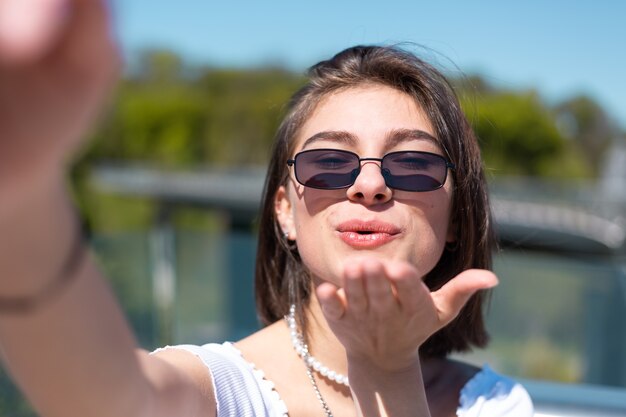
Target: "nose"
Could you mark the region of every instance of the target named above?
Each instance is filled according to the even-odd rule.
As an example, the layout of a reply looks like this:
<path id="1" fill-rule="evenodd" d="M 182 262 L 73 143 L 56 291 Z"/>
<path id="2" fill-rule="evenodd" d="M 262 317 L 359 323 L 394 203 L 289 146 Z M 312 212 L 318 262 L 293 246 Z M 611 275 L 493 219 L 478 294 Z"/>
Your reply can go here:
<path id="1" fill-rule="evenodd" d="M 356 202 L 366 205 L 371 205 L 384 203 L 390 200 L 392 196 L 392 190 L 386 185 L 385 180 L 382 174 L 379 161 L 366 161 L 361 162 L 361 169 L 353 185 L 347 189 L 347 195 L 350 200 Z"/>

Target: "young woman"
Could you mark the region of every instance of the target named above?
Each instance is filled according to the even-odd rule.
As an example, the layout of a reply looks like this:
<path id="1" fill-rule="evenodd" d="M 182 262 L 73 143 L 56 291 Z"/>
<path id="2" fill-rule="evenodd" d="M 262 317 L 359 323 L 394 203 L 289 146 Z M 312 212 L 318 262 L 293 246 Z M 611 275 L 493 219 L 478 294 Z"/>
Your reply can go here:
<path id="1" fill-rule="evenodd" d="M 121 313 L 79 238 L 76 221 L 64 190 L 64 165 L 98 111 L 117 73 L 115 48 L 109 37 L 106 7 L 100 0 L 0 0 L 0 22 L 23 17 L 20 33 L 0 29 L 0 315 L 0 342 L 5 365 L 42 416 L 393 416 L 532 416 L 531 400 L 520 385 L 485 368 L 479 369 L 446 358 L 451 353 L 485 345 L 487 337 L 482 318 L 483 291 L 498 283 L 490 268 L 492 234 L 487 196 L 477 142 L 448 83 L 434 68 L 405 51 L 387 47 L 354 47 L 312 67 L 308 84 L 295 94 L 278 133 L 268 173 L 262 210 L 256 282 L 258 312 L 266 328 L 236 343 L 168 347 L 151 354 L 138 349 Z"/>

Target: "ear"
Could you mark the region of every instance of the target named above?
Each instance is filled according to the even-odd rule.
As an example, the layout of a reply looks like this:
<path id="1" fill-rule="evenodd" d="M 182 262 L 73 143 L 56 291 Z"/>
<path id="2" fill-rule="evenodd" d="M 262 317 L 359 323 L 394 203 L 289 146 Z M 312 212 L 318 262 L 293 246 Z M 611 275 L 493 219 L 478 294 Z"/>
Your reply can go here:
<path id="1" fill-rule="evenodd" d="M 276 218 L 284 235 L 286 235 L 286 239 L 293 241 L 297 239 L 292 207 L 287 191 L 284 186 L 280 186 L 275 195 L 274 204 Z"/>

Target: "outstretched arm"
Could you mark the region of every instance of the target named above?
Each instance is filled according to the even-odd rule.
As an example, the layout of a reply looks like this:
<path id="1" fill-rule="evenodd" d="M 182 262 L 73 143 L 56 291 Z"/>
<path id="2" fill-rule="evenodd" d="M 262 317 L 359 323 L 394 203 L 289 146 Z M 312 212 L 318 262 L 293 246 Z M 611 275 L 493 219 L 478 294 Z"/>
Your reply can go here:
<path id="1" fill-rule="evenodd" d="M 321 284 L 317 290 L 317 295 L 326 318 L 331 328 L 347 351 L 350 386 L 360 415 L 371 417 L 430 416 L 420 364 L 419 348 L 430 336 L 453 320 L 474 292 L 497 285 L 497 278 L 491 272 L 482 270 L 468 270 L 454 278 L 436 292 L 431 292 L 422 281 L 416 269 L 407 262 L 384 262 L 379 260 L 363 258 L 354 258 L 345 263 L 343 287 L 339 289 L 329 283 Z"/>
<path id="2" fill-rule="evenodd" d="M 101 0 L 0 0 L 0 356 L 17 383 L 42 416 L 185 416 L 214 415 L 215 405 L 212 396 L 200 390 L 206 376 L 182 372 L 195 366 L 189 357 L 158 357 L 139 350 L 132 334 L 109 288 L 81 242 L 76 220 L 65 185 L 65 166 L 99 112 L 117 77 L 119 59 L 111 34 L 106 4 Z M 24 311 L 11 307 L 10 300 L 30 299 L 56 281 L 66 283 L 58 293 L 40 298 Z"/>

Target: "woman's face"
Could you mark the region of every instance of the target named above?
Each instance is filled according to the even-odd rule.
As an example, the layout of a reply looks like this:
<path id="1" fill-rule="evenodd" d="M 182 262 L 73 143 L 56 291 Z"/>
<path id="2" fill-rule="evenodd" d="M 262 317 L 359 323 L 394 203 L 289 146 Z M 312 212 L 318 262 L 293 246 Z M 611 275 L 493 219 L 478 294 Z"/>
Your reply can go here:
<path id="1" fill-rule="evenodd" d="M 386 186 L 378 161 L 362 161 L 361 171 L 353 185 L 348 188 L 336 190 L 323 190 L 306 187 L 297 182 L 292 167 L 287 186 L 280 188 L 276 196 L 277 217 L 284 232 L 289 233 L 289 240 L 295 240 L 303 262 L 312 273 L 315 281 L 324 280 L 340 285 L 344 262 L 352 255 L 363 255 L 388 260 L 407 261 L 416 266 L 423 277 L 435 266 L 441 255 L 446 241 L 456 240 L 449 224 L 453 190 L 452 178 L 449 174 L 443 188 L 426 192 L 413 192 L 391 189 Z M 388 152 L 408 150 L 429 152 L 443 155 L 430 122 L 420 107 L 406 94 L 385 86 L 367 85 L 336 92 L 323 99 L 301 129 L 295 143 L 294 154 L 304 150 L 326 148 L 349 150 L 362 157 L 382 158 Z"/>

